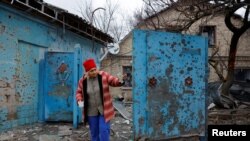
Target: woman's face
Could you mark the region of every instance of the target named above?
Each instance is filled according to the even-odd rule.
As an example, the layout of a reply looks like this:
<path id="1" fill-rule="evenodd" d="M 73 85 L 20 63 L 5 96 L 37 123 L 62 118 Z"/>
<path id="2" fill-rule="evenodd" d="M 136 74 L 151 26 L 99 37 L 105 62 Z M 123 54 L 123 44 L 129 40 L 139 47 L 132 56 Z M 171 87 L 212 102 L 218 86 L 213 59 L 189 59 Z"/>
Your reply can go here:
<path id="1" fill-rule="evenodd" d="M 96 68 L 92 68 L 92 69 L 88 71 L 88 76 L 91 78 L 93 78 L 97 76 L 98 72 Z"/>

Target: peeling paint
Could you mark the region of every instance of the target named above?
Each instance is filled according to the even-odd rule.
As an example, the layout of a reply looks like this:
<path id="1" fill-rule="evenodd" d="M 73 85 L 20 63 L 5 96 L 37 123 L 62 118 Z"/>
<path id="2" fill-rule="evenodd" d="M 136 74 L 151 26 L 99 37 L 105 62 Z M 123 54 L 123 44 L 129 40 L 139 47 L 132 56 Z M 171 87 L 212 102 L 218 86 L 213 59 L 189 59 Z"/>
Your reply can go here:
<path id="1" fill-rule="evenodd" d="M 0 126 L 0 131 L 1 130 L 9 129 L 15 124 L 16 126 L 36 122 L 39 114 L 40 119 L 44 120 L 44 103 L 45 99 L 39 99 L 44 97 L 40 95 L 45 91 L 43 85 L 45 74 L 43 65 L 45 58 L 45 52 L 51 50 L 55 50 L 62 53 L 62 52 L 73 53 L 75 50 L 74 46 L 77 44 L 81 45 L 80 50 L 83 50 L 85 53 L 82 58 L 94 57 L 99 55 L 100 51 L 92 52 L 90 47 L 91 41 L 83 36 L 79 36 L 71 32 L 67 32 L 61 31 L 59 26 L 47 23 L 38 17 L 33 17 L 21 12 L 14 7 L 7 7 L 0 3 L 0 53 L 1 51 L 0 60 L 1 67 L 0 72 L 0 125 L 4 122 L 4 126 Z M 74 110 L 71 106 L 73 101 L 72 96 L 72 89 L 68 86 L 73 84 L 72 79 L 68 84 L 66 83 L 62 86 L 64 80 L 62 79 L 55 85 L 59 86 L 50 87 L 48 91 L 53 91 L 52 88 L 59 91 L 60 96 L 54 95 L 54 97 L 65 97 L 65 102 L 61 108 L 59 105 L 58 109 L 63 110 L 67 108 Z M 52 76 L 57 76 L 56 71 L 58 64 L 55 64 Z M 97 48 L 103 45 L 102 43 L 96 43 L 95 45 Z M 54 110 L 55 102 L 51 102 L 54 107 L 48 109 Z M 70 65 L 73 65 L 72 60 Z M 70 71 L 70 78 L 72 75 Z M 69 90 L 71 95 L 69 97 Z M 81 75 L 82 71 L 78 74 Z M 48 82 L 52 82 L 49 79 Z M 49 97 L 51 95 L 45 95 Z"/>
<path id="2" fill-rule="evenodd" d="M 17 119 L 17 111 L 15 106 L 10 106 L 12 107 L 8 107 L 8 111 L 7 120 L 12 120 Z"/>
<path id="3" fill-rule="evenodd" d="M 47 94 L 51 95 L 63 97 L 67 98 L 71 93 L 71 91 L 72 87 L 69 85 L 65 86 L 61 85 L 56 85 L 56 87 L 55 85 L 53 89 L 50 89 L 54 91 L 47 92 L 49 93 Z"/>
<path id="4" fill-rule="evenodd" d="M 73 112 L 73 102 L 72 104 L 73 96 L 73 85 L 72 87 L 73 79 L 73 75 L 72 71 L 73 69 L 74 55 L 73 53 L 57 52 L 48 52 L 44 55 L 46 56 L 45 67 L 45 71 L 46 75 L 45 80 L 46 81 L 45 86 L 45 105 L 48 109 L 45 109 L 45 119 L 51 121 L 68 121 L 72 120 L 72 116 L 68 115 Z"/>
<path id="5" fill-rule="evenodd" d="M 188 36 L 172 33 L 148 31 L 134 30 L 134 48 L 133 55 L 134 59 L 133 64 L 134 68 L 133 75 L 138 76 L 133 78 L 134 84 L 133 93 L 134 107 L 134 117 L 135 139 L 150 137 L 149 140 L 179 139 L 183 135 L 194 134 L 198 136 L 201 135 L 201 131 L 205 129 L 205 112 L 200 112 L 205 110 L 205 99 L 204 90 L 207 82 L 205 82 L 207 59 L 206 61 L 207 45 L 205 40 L 206 39 L 194 36 Z M 190 137 L 189 139 L 197 139 L 197 137 Z M 146 64 L 140 65 L 146 61 Z M 137 36 L 139 32 L 141 36 Z M 141 83 L 145 81 L 148 83 Z"/>
<path id="6" fill-rule="evenodd" d="M 0 44 L 0 48 L 1 50 L 5 50 L 5 49 L 2 44 Z"/>
<path id="7" fill-rule="evenodd" d="M 17 119 L 17 112 L 16 105 L 20 105 L 21 104 L 19 100 L 18 94 L 16 94 L 15 87 L 15 83 L 10 83 L 4 80 L 0 80 L 0 96 L 2 97 L 0 103 L 0 107 L 7 107 L 8 112 L 7 115 L 7 120 L 10 120 Z"/>
<path id="8" fill-rule="evenodd" d="M 5 28 L 5 26 L 0 24 L 0 34 L 3 34 L 5 31 L 6 26 Z"/>
<path id="9" fill-rule="evenodd" d="M 154 56 L 150 56 L 149 59 L 150 62 L 155 61 L 161 58 Z"/>

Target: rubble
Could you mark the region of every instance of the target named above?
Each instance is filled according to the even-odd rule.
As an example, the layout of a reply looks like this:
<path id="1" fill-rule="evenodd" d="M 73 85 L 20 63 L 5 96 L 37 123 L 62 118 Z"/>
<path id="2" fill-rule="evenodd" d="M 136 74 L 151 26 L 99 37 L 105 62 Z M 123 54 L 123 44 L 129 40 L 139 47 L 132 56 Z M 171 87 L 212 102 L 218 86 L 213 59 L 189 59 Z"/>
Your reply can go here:
<path id="1" fill-rule="evenodd" d="M 212 125 L 210 124 L 217 125 L 217 124 L 224 125 L 249 125 L 250 123 L 250 109 L 248 106 L 248 109 L 217 109 L 209 110 L 208 115 L 208 125 Z"/>
<path id="2" fill-rule="evenodd" d="M 250 123 L 250 96 L 249 89 L 250 85 L 249 81 L 243 82 L 238 82 L 234 81 L 233 84 L 230 89 L 230 93 L 229 96 L 227 96 L 220 94 L 221 82 L 213 82 L 208 84 L 208 124 L 222 124 L 245 125 L 249 125 Z"/>
<path id="3" fill-rule="evenodd" d="M 130 121 L 132 121 L 132 114 L 131 113 L 133 112 L 129 112 L 127 111 L 124 103 L 120 101 L 114 101 L 113 104 L 115 109 L 126 119 Z"/>
<path id="4" fill-rule="evenodd" d="M 78 128 L 74 130 L 72 123 L 62 123 L 54 122 L 52 123 L 36 123 L 31 125 L 27 125 L 15 128 L 11 130 L 0 133 L 0 141 L 90 141 L 90 136 L 89 127 L 82 124 L 80 124 Z M 226 109 L 220 108 L 212 103 L 208 110 L 208 125 L 215 124 L 246 124 L 250 124 L 250 110 L 249 106 L 250 106 L 249 102 L 237 101 L 237 108 L 231 109 Z M 133 128 L 131 119 L 126 119 L 123 114 L 116 110 L 116 116 L 111 122 L 111 128 L 110 141 L 133 141 Z M 124 109 L 123 110 L 131 114 L 132 112 L 132 103 L 123 103 Z"/>
<path id="5" fill-rule="evenodd" d="M 90 136 L 89 127 L 87 126 L 83 126 L 83 124 L 80 124 L 78 128 L 74 130 L 72 123 L 62 123 L 54 122 L 52 123 L 34 123 L 36 124 L 22 126 L 0 133 L 0 141 L 90 141 Z M 111 129 L 110 140 L 113 141 L 132 141 L 133 130 L 132 126 L 132 122 L 126 119 L 117 111 L 116 114 L 115 118 L 111 121 Z M 125 106 L 127 112 L 132 113 L 132 104 L 128 104 Z"/>

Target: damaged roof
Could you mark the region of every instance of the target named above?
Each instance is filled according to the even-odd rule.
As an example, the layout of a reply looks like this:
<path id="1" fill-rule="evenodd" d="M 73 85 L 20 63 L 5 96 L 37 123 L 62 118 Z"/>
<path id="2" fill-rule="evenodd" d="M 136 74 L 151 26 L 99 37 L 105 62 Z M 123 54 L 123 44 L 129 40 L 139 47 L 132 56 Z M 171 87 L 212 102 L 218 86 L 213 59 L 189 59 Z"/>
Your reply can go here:
<path id="1" fill-rule="evenodd" d="M 1 0 L 1 3 L 4 3 L 19 10 L 25 11 L 27 13 L 31 15 L 39 18 L 46 22 L 53 24 L 59 25 L 66 29 L 71 31 L 84 37 L 91 39 L 93 38 L 96 41 L 103 44 L 109 43 L 113 42 L 113 38 L 109 35 L 101 31 L 82 18 L 78 16 L 68 12 L 68 11 L 55 6 L 47 3 L 43 2 L 43 0 Z"/>

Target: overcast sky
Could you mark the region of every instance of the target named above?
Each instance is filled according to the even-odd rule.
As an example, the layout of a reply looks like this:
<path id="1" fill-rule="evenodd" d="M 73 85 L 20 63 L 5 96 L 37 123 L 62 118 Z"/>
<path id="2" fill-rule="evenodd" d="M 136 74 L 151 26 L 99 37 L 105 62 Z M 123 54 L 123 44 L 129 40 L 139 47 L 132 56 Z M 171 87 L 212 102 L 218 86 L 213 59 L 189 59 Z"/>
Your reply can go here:
<path id="1" fill-rule="evenodd" d="M 68 10 L 68 12 L 75 14 L 80 14 L 76 11 L 78 11 L 80 7 L 79 5 L 84 4 L 84 1 L 87 1 L 85 0 L 44 0 L 44 2 L 49 3 L 58 7 Z M 125 13 L 131 16 L 135 9 L 141 7 L 142 3 L 142 0 L 111 0 L 115 3 L 119 2 L 118 3 L 121 9 L 121 12 L 122 10 L 124 14 Z M 97 8 L 98 7 L 102 7 L 104 4 L 106 0 L 92 0 L 93 2 L 93 9 Z M 88 0 L 89 1 L 91 0 Z"/>

